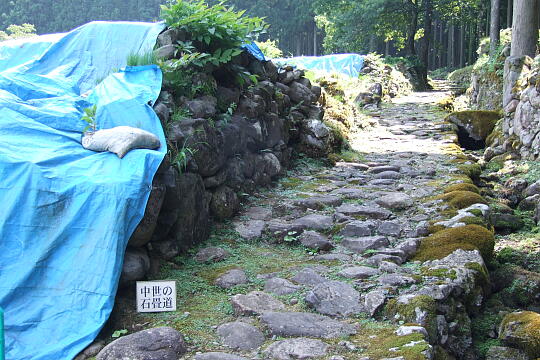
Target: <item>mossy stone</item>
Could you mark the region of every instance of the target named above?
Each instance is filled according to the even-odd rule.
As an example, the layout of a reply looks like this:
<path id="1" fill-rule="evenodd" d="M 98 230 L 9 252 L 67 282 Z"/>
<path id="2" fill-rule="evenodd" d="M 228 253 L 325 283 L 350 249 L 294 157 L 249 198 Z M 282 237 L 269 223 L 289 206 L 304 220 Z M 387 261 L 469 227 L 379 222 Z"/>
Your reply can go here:
<path id="1" fill-rule="evenodd" d="M 477 193 L 469 191 L 453 191 L 439 196 L 438 195 L 437 199 L 441 199 L 446 201 L 452 207 L 457 209 L 461 209 L 466 208 L 472 205 L 480 203 L 481 204 L 487 204 L 487 201 L 481 196 Z"/>
<path id="2" fill-rule="evenodd" d="M 473 184 L 467 183 L 461 183 L 457 184 L 454 184 L 447 187 L 444 191 L 444 193 L 448 193 L 456 191 L 468 191 L 480 194 L 478 187 Z"/>
<path id="3" fill-rule="evenodd" d="M 424 261 L 444 258 L 453 252 L 458 249 L 469 250 L 479 250 L 484 259 L 488 261 L 492 256 L 495 242 L 493 233 L 482 226 L 473 224 L 455 228 L 450 228 L 443 230 L 423 239 L 414 260 Z"/>
<path id="4" fill-rule="evenodd" d="M 540 314 L 529 311 L 522 311 L 509 314 L 502 320 L 499 332 L 499 338 L 505 343 L 510 346 L 514 346 L 519 348 L 526 352 L 531 358 L 536 358 L 540 357 Z"/>
<path id="5" fill-rule="evenodd" d="M 385 315 L 389 318 L 395 318 L 406 323 L 418 323 L 416 308 L 427 314 L 423 321 L 420 325 L 425 327 L 428 333 L 430 340 L 435 341 L 437 338 L 437 324 L 436 320 L 437 310 L 437 303 L 433 298 L 427 295 L 418 295 L 411 299 L 406 304 L 398 302 L 396 299 L 389 300 L 385 309 Z"/>
<path id="6" fill-rule="evenodd" d="M 465 175 L 472 179 L 477 179 L 480 177 L 482 170 L 481 166 L 478 164 L 465 164 L 467 165 L 462 165 L 458 166 L 459 170 Z"/>
<path id="7" fill-rule="evenodd" d="M 455 124 L 466 129 L 470 136 L 478 140 L 486 140 L 493 130 L 501 116 L 500 112 L 496 111 L 487 111 L 482 110 L 478 111 L 464 111 L 451 113 L 445 120 Z"/>

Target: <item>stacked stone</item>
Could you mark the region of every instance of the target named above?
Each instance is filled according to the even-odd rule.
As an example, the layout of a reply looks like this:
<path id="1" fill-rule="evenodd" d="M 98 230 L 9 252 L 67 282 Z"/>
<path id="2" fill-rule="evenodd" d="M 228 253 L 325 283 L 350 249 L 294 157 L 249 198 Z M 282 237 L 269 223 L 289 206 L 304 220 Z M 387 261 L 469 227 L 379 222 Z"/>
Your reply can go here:
<path id="1" fill-rule="evenodd" d="M 187 248 L 204 240 L 209 236 L 211 218 L 222 220 L 232 217 L 240 207 L 239 194 L 252 193 L 256 188 L 267 185 L 287 168 L 294 150 L 316 157 L 327 156 L 332 150 L 334 139 L 332 132 L 322 121 L 324 110 L 317 103 L 322 89 L 311 84 L 302 71 L 289 67 L 279 68 L 270 61 L 260 61 L 246 51 L 231 61 L 259 79 L 248 87 L 240 87 L 236 81 L 237 75 L 224 67 L 209 69 L 196 74 L 192 80 L 193 84 L 214 84 L 216 89 L 215 95 L 205 95 L 190 99 L 176 93 L 175 88 L 166 83 L 154 108 L 167 132 L 168 147 L 177 151 L 184 149 L 188 159 L 186 168 L 181 172 L 166 158 L 154 179 L 153 188 L 144 218 L 129 241 L 121 283 L 126 284 L 142 279 L 158 259 L 171 259 Z M 156 53 L 163 59 L 170 60 L 176 57 L 176 41 L 185 41 L 186 35 L 176 30 L 168 29 L 159 36 Z M 189 109 L 190 116 L 180 121 L 172 121 L 171 116 L 178 108 Z M 220 114 L 220 108 L 229 106 L 234 103 L 228 115 Z"/>

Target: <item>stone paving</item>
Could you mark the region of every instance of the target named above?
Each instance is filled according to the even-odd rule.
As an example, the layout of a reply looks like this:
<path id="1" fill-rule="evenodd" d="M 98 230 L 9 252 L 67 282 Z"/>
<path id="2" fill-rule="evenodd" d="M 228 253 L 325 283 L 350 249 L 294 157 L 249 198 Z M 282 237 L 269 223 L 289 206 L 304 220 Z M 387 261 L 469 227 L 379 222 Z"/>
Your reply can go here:
<path id="1" fill-rule="evenodd" d="M 459 359 L 472 359 L 469 313 L 482 302 L 483 292 L 477 285 L 481 274 L 469 265 L 474 262 L 484 269 L 483 259 L 477 251 L 457 251 L 444 259 L 422 263 L 413 260 L 422 238 L 427 235 L 428 220 L 438 220 L 445 205 L 432 199 L 458 170 L 447 148 L 455 139 L 433 104 L 442 93 L 418 93 L 399 99 L 370 114 L 378 119 L 379 125 L 370 130 L 355 133 L 351 142 L 355 150 L 363 154 L 362 161 L 337 163 L 334 167 L 321 167 L 296 174 L 280 183 L 293 186 L 266 193 L 233 220 L 234 228 L 246 242 L 265 241 L 280 247 L 284 257 L 283 242 L 292 249 L 305 248 L 305 261 L 300 265 L 266 271 L 277 259 L 270 253 L 262 256 L 260 272 L 247 271 L 240 266 L 221 273 L 211 284 L 229 291 L 234 316 L 210 330 L 218 341 L 195 345 L 188 348 L 185 358 L 200 360 L 234 360 L 258 358 L 279 359 L 431 359 L 442 354 L 450 354 Z M 224 261 L 229 254 L 217 246 L 199 250 L 195 257 L 199 263 Z"/>

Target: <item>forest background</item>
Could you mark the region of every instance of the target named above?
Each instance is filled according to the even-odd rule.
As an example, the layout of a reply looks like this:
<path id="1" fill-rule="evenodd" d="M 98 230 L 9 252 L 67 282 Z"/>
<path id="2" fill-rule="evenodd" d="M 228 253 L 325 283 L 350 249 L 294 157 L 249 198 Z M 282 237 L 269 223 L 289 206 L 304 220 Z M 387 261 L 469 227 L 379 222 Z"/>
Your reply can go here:
<path id="1" fill-rule="evenodd" d="M 268 32 L 261 40 L 275 39 L 279 47 L 286 56 L 317 55 L 333 53 L 355 53 L 364 54 L 375 52 L 389 56 L 405 56 L 413 63 L 417 62 L 428 66 L 430 70 L 441 68 L 460 68 L 474 63 L 478 56 L 477 49 L 482 38 L 490 35 L 490 12 L 493 8 L 498 14 L 498 28 L 510 28 L 512 19 L 512 0 L 313 0 L 228 0 L 227 4 L 246 11 L 248 15 L 265 17 L 266 22 L 270 24 Z M 6 31 L 11 24 L 33 24 L 38 34 L 65 32 L 92 20 L 114 20 L 153 21 L 159 18 L 160 5 L 165 0 L 83 0 L 79 1 L 63 0 L 18 0 L 0 2 L 0 30 Z"/>

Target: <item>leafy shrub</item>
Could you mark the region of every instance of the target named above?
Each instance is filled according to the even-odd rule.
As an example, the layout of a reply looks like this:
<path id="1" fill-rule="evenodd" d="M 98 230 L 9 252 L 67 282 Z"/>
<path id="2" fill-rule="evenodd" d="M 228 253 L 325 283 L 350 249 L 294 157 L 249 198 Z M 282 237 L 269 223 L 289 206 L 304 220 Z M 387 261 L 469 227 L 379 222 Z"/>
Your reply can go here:
<path id="1" fill-rule="evenodd" d="M 282 50 L 280 50 L 276 41 L 268 39 L 264 42 L 256 42 L 257 45 L 261 50 L 267 58 L 272 59 L 279 58 L 283 57 L 283 53 Z"/>
<path id="2" fill-rule="evenodd" d="M 34 25 L 25 23 L 21 25 L 9 25 L 6 29 L 6 31 L 0 31 L 0 41 L 10 40 L 34 36 L 36 35 L 36 30 Z"/>
<path id="3" fill-rule="evenodd" d="M 265 32 L 267 26 L 261 18 L 244 16 L 245 11 L 236 11 L 232 8 L 228 8 L 221 3 L 209 7 L 203 0 L 182 0 L 172 4 L 161 6 L 161 16 L 169 27 L 175 28 L 188 34 L 194 42 L 195 47 L 200 55 L 193 51 L 186 51 L 184 61 L 206 60 L 202 63 L 209 62 L 215 65 L 229 62 L 232 58 L 240 53 L 239 47 L 248 42 L 255 40 L 258 35 Z"/>

